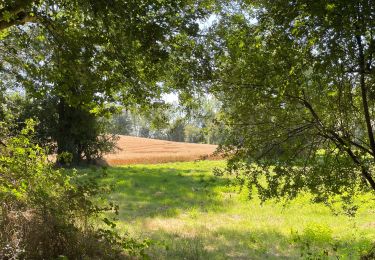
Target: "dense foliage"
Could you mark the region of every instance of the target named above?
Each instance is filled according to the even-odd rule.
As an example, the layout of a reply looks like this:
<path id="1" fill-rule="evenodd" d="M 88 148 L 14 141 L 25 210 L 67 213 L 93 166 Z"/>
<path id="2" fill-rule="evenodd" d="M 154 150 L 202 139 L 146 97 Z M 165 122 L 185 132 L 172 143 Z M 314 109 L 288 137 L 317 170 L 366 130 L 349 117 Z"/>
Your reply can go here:
<path id="1" fill-rule="evenodd" d="M 28 98 L 30 97 L 17 93 L 3 95 L 3 101 L 0 110 L 0 121 L 5 122 L 11 122 L 13 126 L 9 129 L 14 133 L 18 133 L 22 128 L 26 120 L 30 118 L 35 119 L 38 123 L 35 128 L 35 139 L 40 146 L 47 149 L 49 154 L 58 154 L 58 149 L 55 140 L 59 139 L 71 153 L 66 157 L 64 162 L 61 156 L 60 162 L 67 164 L 78 164 L 83 161 L 87 163 L 92 163 L 101 158 L 103 154 L 115 150 L 115 145 L 117 138 L 113 135 L 107 133 L 109 121 L 106 115 L 109 113 L 105 110 L 94 113 L 81 109 L 73 107 L 67 107 L 68 110 L 64 119 L 59 118 L 59 114 L 57 110 L 56 103 L 58 103 L 57 98 L 47 96 L 42 99 Z M 62 135 L 59 122 L 64 121 L 70 125 L 70 131 L 65 131 Z M 60 150 L 64 151 L 60 146 Z"/>
<path id="2" fill-rule="evenodd" d="M 115 224 L 103 216 L 103 212 L 117 212 L 117 206 L 106 201 L 104 197 L 108 188 L 98 186 L 95 179 L 78 176 L 76 172 L 53 169 L 52 165 L 48 163 L 47 158 L 42 148 L 33 143 L 34 121 L 27 121 L 26 125 L 17 136 L 6 135 L 7 129 L 6 125 L 1 125 L 2 135 L 0 163 L 0 258 L 5 259 L 51 259 L 63 256 L 73 259 L 85 257 L 94 258 L 118 259 L 130 254 L 141 254 L 143 249 L 147 244 L 139 243 L 126 237 L 122 237 L 114 231 Z M 103 224 L 99 224 L 103 218 Z"/>
<path id="3" fill-rule="evenodd" d="M 229 171 L 245 173 L 240 179 L 247 182 L 250 187 L 256 186 L 262 199 L 284 197 L 293 198 L 300 192 L 308 190 L 314 194 L 317 201 L 326 201 L 336 195 L 341 195 L 348 200 L 359 190 L 375 189 L 373 169 L 375 158 L 375 149 L 373 125 L 373 115 L 375 108 L 373 95 L 375 38 L 374 1 L 260 1 L 239 1 L 227 6 L 212 29 L 210 40 L 213 51 L 214 73 L 212 90 L 223 103 L 224 120 L 228 136 L 221 149 L 232 157 L 229 164 Z"/>
<path id="4" fill-rule="evenodd" d="M 207 15 L 211 7 L 211 1 L 156 1 L 152 0 L 138 1 L 76 1 L 72 0 L 60 1 L 20 1 L 6 2 L 0 6 L 1 22 L 0 63 L 1 89 L 23 89 L 29 98 L 41 100 L 52 99 L 52 110 L 57 112 L 56 130 L 52 140 L 57 144 L 59 154 L 69 152 L 76 161 L 88 156 L 81 152 L 88 149 L 93 136 L 80 135 L 82 139 L 88 137 L 88 141 L 76 142 L 76 124 L 82 127 L 88 122 L 86 130 L 97 136 L 95 129 L 90 129 L 90 125 L 95 124 L 93 117 L 99 117 L 102 111 L 108 109 L 108 103 L 118 102 L 127 107 L 135 106 L 146 107 L 159 100 L 164 87 L 158 83 L 172 66 L 170 62 L 177 51 L 182 54 L 180 46 L 184 41 L 192 42 L 199 30 L 198 21 Z"/>

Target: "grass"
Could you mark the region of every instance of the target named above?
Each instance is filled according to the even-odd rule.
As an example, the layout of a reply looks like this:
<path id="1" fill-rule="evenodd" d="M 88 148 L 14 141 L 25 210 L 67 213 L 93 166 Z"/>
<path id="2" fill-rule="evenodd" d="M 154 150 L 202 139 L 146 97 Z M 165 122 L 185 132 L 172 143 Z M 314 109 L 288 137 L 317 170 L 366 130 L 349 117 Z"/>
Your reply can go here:
<path id="1" fill-rule="evenodd" d="M 329 209 L 322 205 L 311 204 L 306 196 L 297 199 L 287 206 L 268 202 L 261 205 L 257 199 L 248 201 L 246 192 L 239 192 L 237 188 L 229 186 L 227 177 L 217 177 L 212 174 L 213 167 L 223 167 L 225 163 L 221 161 L 203 161 L 197 162 L 172 163 L 153 165 L 139 165 L 109 168 L 109 174 L 102 182 L 114 185 L 111 196 L 120 206 L 118 226 L 121 230 L 126 230 L 132 236 L 138 238 L 150 238 L 157 242 L 147 250 L 152 259 L 298 259 L 302 258 L 315 259 L 356 259 L 371 248 L 375 239 L 375 212 L 374 197 L 369 197 L 367 202 L 363 204 L 355 218 L 350 218 L 344 215 L 334 216 Z"/>

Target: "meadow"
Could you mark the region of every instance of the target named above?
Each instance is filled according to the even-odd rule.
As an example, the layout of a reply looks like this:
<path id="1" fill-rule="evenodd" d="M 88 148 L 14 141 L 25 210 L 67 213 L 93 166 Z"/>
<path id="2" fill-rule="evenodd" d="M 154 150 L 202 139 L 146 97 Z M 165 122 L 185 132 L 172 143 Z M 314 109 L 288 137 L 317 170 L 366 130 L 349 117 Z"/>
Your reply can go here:
<path id="1" fill-rule="evenodd" d="M 375 240 L 374 197 L 370 195 L 361 199 L 361 206 L 354 218 L 343 215 L 334 215 L 325 205 L 311 204 L 307 194 L 286 205 L 270 201 L 263 204 L 257 199 L 249 200 L 246 191 L 230 184 L 231 177 L 225 176 L 221 177 L 215 176 L 212 172 L 215 167 L 225 167 L 225 161 L 200 161 L 198 162 L 181 162 L 147 165 L 129 165 L 108 168 L 108 174 L 101 182 L 113 186 L 110 197 L 120 205 L 117 228 L 138 239 L 150 238 L 153 242 L 146 252 L 153 259 L 323 259 L 356 259 L 371 249 Z"/>

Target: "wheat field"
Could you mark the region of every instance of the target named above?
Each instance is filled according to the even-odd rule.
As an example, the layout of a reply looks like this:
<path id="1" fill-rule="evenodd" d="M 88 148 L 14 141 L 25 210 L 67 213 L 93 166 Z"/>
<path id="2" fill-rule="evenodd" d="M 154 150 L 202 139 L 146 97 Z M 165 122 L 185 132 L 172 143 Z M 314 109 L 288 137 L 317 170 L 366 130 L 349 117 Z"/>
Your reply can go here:
<path id="1" fill-rule="evenodd" d="M 112 166 L 116 165 L 133 164 L 150 164 L 172 162 L 193 161 L 203 159 L 216 159 L 220 157 L 213 155 L 218 145 L 200 144 L 177 142 L 153 139 L 129 136 L 120 136 L 117 145 L 118 148 L 116 152 L 106 155 L 104 159 L 106 163 Z"/>

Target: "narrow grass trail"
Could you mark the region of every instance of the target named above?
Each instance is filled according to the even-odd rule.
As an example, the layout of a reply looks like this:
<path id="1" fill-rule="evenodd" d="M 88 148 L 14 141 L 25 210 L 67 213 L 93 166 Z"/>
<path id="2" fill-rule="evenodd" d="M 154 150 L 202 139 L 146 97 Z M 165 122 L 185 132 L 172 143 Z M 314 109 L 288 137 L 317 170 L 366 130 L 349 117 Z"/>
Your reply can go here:
<path id="1" fill-rule="evenodd" d="M 307 195 L 299 198 L 286 206 L 271 201 L 261 205 L 258 199 L 248 200 L 246 191 L 229 185 L 229 177 L 216 177 L 211 171 L 216 167 L 225 167 L 225 161 L 203 161 L 197 162 L 172 163 L 149 165 L 138 165 L 109 168 L 109 174 L 102 182 L 115 185 L 111 196 L 120 206 L 119 222 L 118 227 L 136 238 L 149 238 L 158 241 L 147 250 L 152 259 L 299 259 L 303 258 L 316 259 L 356 259 L 371 248 L 375 239 L 375 199 L 372 195 L 362 199 L 362 205 L 356 217 L 352 218 L 343 215 L 335 216 L 327 207 L 310 203 Z"/>

